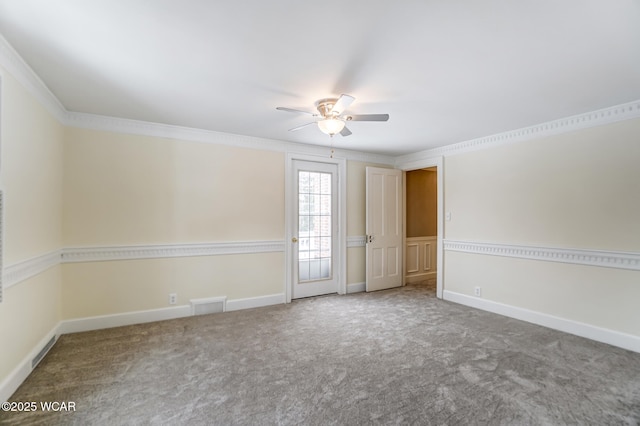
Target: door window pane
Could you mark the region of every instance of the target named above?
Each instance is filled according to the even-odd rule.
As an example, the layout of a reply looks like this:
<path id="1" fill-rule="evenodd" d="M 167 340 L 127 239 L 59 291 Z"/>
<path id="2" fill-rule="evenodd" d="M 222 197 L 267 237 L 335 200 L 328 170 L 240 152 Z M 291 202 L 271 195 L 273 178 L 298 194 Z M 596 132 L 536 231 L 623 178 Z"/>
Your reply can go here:
<path id="1" fill-rule="evenodd" d="M 299 171 L 298 176 L 298 222 L 299 226 L 298 255 L 298 278 L 300 282 L 327 279 L 331 279 L 332 275 L 332 236 L 331 231 L 332 227 L 331 184 L 332 177 L 330 173 Z"/>

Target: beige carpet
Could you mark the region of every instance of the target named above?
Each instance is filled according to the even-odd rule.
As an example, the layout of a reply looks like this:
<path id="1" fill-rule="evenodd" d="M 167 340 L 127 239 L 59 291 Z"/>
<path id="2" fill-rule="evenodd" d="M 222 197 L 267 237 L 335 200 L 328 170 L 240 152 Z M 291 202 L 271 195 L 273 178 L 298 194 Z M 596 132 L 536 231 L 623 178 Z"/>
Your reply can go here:
<path id="1" fill-rule="evenodd" d="M 189 318 L 61 336 L 54 348 L 13 396 L 12 401 L 74 401 L 76 412 L 0 413 L 1 424 L 85 425 L 155 424 L 224 425 L 426 424 L 553 425 L 573 424 L 606 425 L 640 423 L 640 354 L 435 299 L 432 288 L 412 286 L 378 293 L 320 297 L 272 307 Z"/>

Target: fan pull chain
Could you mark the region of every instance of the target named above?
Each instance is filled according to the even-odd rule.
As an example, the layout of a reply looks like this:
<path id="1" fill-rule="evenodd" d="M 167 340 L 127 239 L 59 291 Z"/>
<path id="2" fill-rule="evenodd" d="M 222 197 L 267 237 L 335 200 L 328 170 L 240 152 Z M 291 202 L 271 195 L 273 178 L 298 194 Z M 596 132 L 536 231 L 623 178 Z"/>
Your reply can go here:
<path id="1" fill-rule="evenodd" d="M 330 153 L 330 158 L 333 159 L 334 152 L 333 143 L 333 135 L 330 135 Z"/>

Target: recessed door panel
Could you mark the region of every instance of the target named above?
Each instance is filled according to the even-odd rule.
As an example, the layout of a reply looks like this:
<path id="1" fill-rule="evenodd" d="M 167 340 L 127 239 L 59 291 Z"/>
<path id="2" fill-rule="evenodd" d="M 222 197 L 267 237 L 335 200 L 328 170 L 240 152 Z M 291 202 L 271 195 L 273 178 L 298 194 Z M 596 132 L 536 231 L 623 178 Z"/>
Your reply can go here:
<path id="1" fill-rule="evenodd" d="M 371 291 L 402 286 L 402 232 L 402 196 L 402 174 L 400 170 L 366 167 L 366 227 L 367 237 L 366 256 L 367 262 L 366 271 L 366 291 Z"/>

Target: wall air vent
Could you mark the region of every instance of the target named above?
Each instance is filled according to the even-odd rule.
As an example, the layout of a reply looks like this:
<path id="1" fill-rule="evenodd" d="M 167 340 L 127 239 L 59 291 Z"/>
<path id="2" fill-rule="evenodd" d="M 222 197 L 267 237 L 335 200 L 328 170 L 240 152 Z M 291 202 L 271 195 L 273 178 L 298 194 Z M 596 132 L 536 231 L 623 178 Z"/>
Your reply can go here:
<path id="1" fill-rule="evenodd" d="M 197 299 L 190 300 L 192 311 L 192 315 L 202 315 L 216 313 L 221 313 L 226 311 L 226 296 L 219 297 Z"/>

